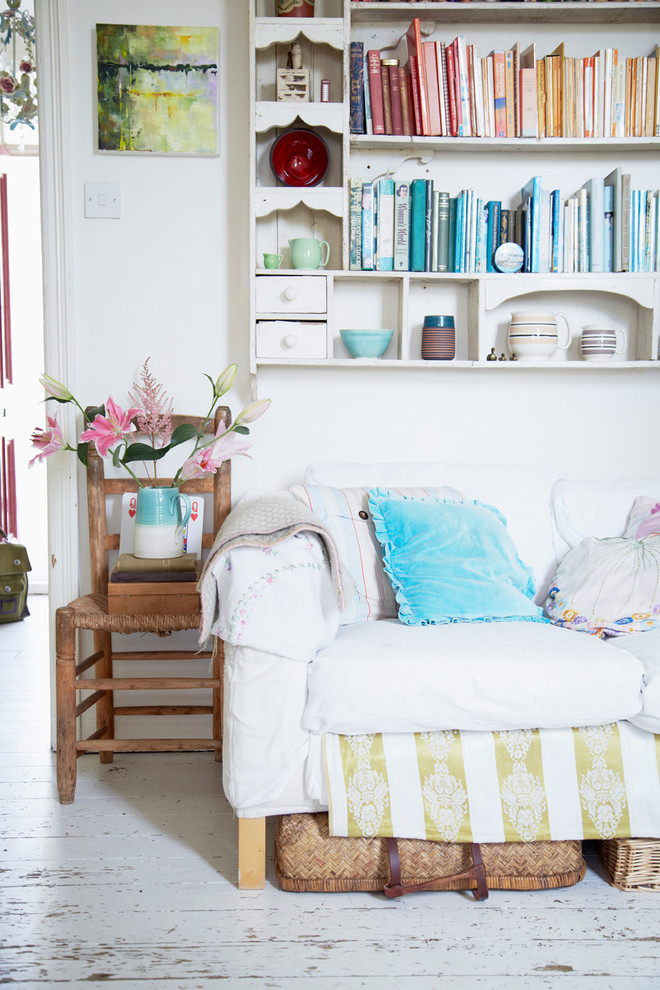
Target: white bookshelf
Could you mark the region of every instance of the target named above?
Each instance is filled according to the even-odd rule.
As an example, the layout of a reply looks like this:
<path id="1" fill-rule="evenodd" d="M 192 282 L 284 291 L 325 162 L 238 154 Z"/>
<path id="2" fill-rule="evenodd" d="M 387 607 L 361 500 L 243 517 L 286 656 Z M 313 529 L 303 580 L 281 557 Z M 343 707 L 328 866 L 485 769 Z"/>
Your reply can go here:
<path id="1" fill-rule="evenodd" d="M 467 370 L 488 369 L 490 373 L 520 374 L 537 369 L 592 374 L 659 367 L 660 309 L 660 273 L 513 275 L 416 272 L 364 272 L 348 270 L 348 181 L 351 176 L 376 177 L 388 171 L 403 178 L 433 177 L 455 192 L 469 185 L 485 184 L 483 196 L 514 206 L 516 192 L 535 174 L 548 176 L 548 184 L 569 196 L 593 174 L 606 174 L 619 165 L 632 175 L 635 188 L 656 188 L 660 171 L 660 138 L 571 138 L 517 139 L 378 136 L 349 134 L 349 41 L 362 39 L 369 48 L 396 48 L 413 17 L 419 17 L 426 37 L 449 41 L 460 33 L 483 54 L 519 39 L 522 45 L 536 41 L 543 54 L 564 40 L 571 54 L 615 45 L 626 56 L 648 54 L 660 40 L 660 2 L 649 0 L 568 2 L 356 3 L 349 0 L 317 0 L 315 18 L 274 18 L 275 0 L 250 0 L 251 149 L 251 236 L 250 372 L 255 382 L 260 367 L 329 367 L 346 370 L 371 366 L 399 372 L 409 368 Z M 538 363 L 485 360 L 491 349 L 508 355 L 506 333 L 511 310 L 535 307 L 568 313 L 574 336 L 570 349 Z M 270 169 L 269 151 L 277 136 L 294 125 L 320 132 L 330 149 L 331 168 L 321 186 L 293 189 L 278 184 Z M 275 101 L 275 73 L 294 39 L 300 42 L 311 79 L 311 101 L 299 104 Z M 627 329 L 627 351 L 604 365 L 585 362 L 579 356 L 580 326 L 600 321 Z M 457 331 L 457 357 L 451 361 L 421 361 L 421 326 L 424 313 L 455 313 Z M 338 333 L 346 327 L 392 327 L 396 332 L 385 356 L 374 361 L 348 358 Z M 331 244 L 328 268 L 312 272 L 288 269 L 288 239 L 313 235 Z M 267 251 L 283 254 L 283 265 L 278 271 L 263 269 L 262 254 Z M 307 308 L 304 282 L 315 278 L 313 309 Z M 320 80 L 330 78 L 330 103 L 320 103 Z M 263 291 L 274 277 L 279 292 Z"/>

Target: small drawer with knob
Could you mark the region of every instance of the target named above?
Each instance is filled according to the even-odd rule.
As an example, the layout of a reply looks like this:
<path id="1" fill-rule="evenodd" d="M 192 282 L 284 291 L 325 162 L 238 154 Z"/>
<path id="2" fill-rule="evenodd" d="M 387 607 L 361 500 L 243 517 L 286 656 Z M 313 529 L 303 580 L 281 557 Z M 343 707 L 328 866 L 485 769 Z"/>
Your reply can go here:
<path id="1" fill-rule="evenodd" d="M 327 335 L 325 322 L 269 321 L 258 321 L 256 327 L 256 359 L 271 358 L 281 358 L 286 360 L 323 359 L 327 358 Z"/>
<path id="2" fill-rule="evenodd" d="M 270 313 L 317 313 L 322 314 L 326 312 L 327 305 L 326 280 L 325 276 L 316 276 L 278 275 L 257 277 L 256 282 L 256 304 L 257 312 L 265 314 Z"/>

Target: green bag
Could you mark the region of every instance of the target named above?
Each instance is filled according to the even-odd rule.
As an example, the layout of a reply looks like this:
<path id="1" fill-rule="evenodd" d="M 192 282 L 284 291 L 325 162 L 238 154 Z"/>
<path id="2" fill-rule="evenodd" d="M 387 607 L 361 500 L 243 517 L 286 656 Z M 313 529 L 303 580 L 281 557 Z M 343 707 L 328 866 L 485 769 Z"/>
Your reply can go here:
<path id="1" fill-rule="evenodd" d="M 27 605 L 28 584 L 27 573 L 31 568 L 26 548 L 22 545 L 9 542 L 5 533 L 0 528 L 0 623 L 21 620 L 30 614 Z"/>

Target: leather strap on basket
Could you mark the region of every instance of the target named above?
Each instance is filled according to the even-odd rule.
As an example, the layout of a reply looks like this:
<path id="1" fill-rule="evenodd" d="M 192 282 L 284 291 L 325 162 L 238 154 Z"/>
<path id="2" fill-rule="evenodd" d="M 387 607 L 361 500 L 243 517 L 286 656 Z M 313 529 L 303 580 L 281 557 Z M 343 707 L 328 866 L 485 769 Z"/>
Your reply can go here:
<path id="1" fill-rule="evenodd" d="M 401 866 L 397 838 L 387 837 L 386 842 L 390 866 L 390 883 L 383 888 L 386 896 L 392 898 L 418 891 L 433 889 L 440 889 L 436 886 L 443 881 L 448 882 L 465 879 L 475 879 L 477 884 L 473 892 L 476 900 L 488 899 L 488 888 L 486 874 L 479 843 L 470 843 L 473 865 L 467 870 L 460 873 L 415 884 L 402 885 Z"/>

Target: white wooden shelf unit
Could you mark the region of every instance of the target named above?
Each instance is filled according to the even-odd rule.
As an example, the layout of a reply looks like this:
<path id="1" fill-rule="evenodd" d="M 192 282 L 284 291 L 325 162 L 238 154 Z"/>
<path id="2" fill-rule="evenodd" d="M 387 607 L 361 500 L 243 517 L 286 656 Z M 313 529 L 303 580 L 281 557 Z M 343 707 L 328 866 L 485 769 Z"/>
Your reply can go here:
<path id="1" fill-rule="evenodd" d="M 427 38 L 450 41 L 460 33 L 483 54 L 516 41 L 526 45 L 534 41 L 543 55 L 565 40 L 567 54 L 583 54 L 604 47 L 619 47 L 622 56 L 648 55 L 660 39 L 660 4 L 657 0 L 542 2 L 400 3 L 317 0 L 314 18 L 275 18 L 275 0 L 250 0 L 251 148 L 251 238 L 250 371 L 255 385 L 259 367 L 413 368 L 440 369 L 509 368 L 518 372 L 531 368 L 594 371 L 659 367 L 660 309 L 660 273 L 514 275 L 413 272 L 357 272 L 348 270 L 348 181 L 351 176 L 431 177 L 455 194 L 467 186 L 482 189 L 484 197 L 514 207 L 522 186 L 536 173 L 568 196 L 594 174 L 606 175 L 619 164 L 631 173 L 634 188 L 657 187 L 660 138 L 512 139 L 351 135 L 349 128 L 349 41 L 363 40 L 365 48 L 398 48 L 413 17 L 419 17 Z M 566 312 L 575 337 L 569 349 L 539 363 L 485 360 L 491 351 L 508 356 L 506 333 L 512 310 L 531 307 Z M 279 135 L 293 126 L 313 129 L 323 137 L 330 151 L 330 167 L 322 184 L 312 187 L 286 187 L 277 181 L 270 167 L 270 148 Z M 607 364 L 593 364 L 579 359 L 580 326 L 601 321 L 627 329 L 627 350 Z M 452 361 L 421 361 L 421 327 L 425 313 L 456 314 L 456 358 Z M 301 44 L 304 66 L 310 70 L 311 90 L 309 103 L 276 102 L 276 69 L 286 66 L 286 55 L 294 40 Z M 349 359 L 338 331 L 345 327 L 392 327 L 396 333 L 383 359 Z M 329 241 L 329 268 L 311 272 L 289 269 L 288 243 L 291 238 L 309 236 Z M 281 253 L 283 266 L 277 271 L 263 269 L 263 252 Z M 330 102 L 320 102 L 321 79 L 330 79 Z"/>

